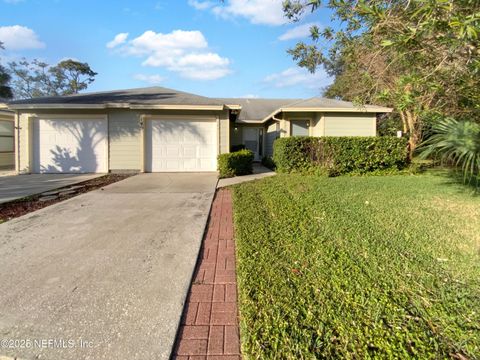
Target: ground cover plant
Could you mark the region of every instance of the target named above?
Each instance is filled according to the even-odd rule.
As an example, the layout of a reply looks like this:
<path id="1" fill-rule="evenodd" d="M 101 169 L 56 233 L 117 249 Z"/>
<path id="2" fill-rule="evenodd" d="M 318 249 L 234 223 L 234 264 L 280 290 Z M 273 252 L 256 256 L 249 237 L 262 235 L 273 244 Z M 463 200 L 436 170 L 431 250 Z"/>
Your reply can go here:
<path id="1" fill-rule="evenodd" d="M 246 359 L 378 358 L 459 359 L 478 358 L 480 351 L 480 217 L 480 198 L 458 184 L 449 183 L 448 178 L 436 175 L 340 177 L 334 178 L 280 174 L 274 177 L 234 186 L 234 210 L 237 253 L 242 351 Z"/>

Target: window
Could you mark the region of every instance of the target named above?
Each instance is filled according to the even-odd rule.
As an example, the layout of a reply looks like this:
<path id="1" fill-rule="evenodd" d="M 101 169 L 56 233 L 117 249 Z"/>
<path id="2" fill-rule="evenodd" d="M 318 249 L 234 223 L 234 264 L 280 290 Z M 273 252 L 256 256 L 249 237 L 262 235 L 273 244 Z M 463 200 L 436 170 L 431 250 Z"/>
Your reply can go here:
<path id="1" fill-rule="evenodd" d="M 308 120 L 291 120 L 291 136 L 309 136 L 309 131 L 310 121 Z"/>
<path id="2" fill-rule="evenodd" d="M 0 120 L 0 153 L 7 153 L 14 152 L 14 124 L 12 121 L 8 121 Z"/>

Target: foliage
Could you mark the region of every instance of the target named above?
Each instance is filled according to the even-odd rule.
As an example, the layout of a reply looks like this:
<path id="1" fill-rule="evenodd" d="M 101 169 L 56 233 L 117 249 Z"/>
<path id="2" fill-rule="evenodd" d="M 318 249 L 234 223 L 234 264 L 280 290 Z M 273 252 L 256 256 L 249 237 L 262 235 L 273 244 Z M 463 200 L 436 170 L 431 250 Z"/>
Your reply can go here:
<path id="1" fill-rule="evenodd" d="M 422 139 L 423 118 L 437 113 L 446 116 L 475 118 L 480 113 L 480 53 L 479 49 L 480 29 L 480 2 L 476 0 L 403 0 L 399 1 L 379 0 L 364 0 L 354 1 L 336 0 L 322 1 L 286 0 L 283 5 L 286 15 L 294 21 L 300 19 L 305 11 L 314 11 L 324 4 L 333 11 L 335 21 L 340 23 L 338 30 L 327 28 L 321 32 L 316 28 L 311 28 L 311 41 L 299 43 L 289 52 L 299 65 L 313 72 L 320 66 L 324 66 L 328 73 L 336 78 L 334 84 L 326 90 L 326 95 L 360 103 L 372 102 L 394 107 L 402 121 L 404 133 L 408 133 L 411 154 Z"/>
<path id="2" fill-rule="evenodd" d="M 291 137 L 277 139 L 274 143 L 274 160 L 278 172 L 326 172 L 330 177 L 348 173 L 362 173 L 394 169 L 400 170 L 408 164 L 406 140 L 402 138 L 390 137 Z"/>
<path id="3" fill-rule="evenodd" d="M 245 146 L 244 144 L 239 144 L 237 145 L 232 145 L 230 149 L 230 152 L 236 152 L 247 148 Z"/>
<path id="4" fill-rule="evenodd" d="M 218 170 L 221 178 L 226 178 L 236 176 L 251 174 L 253 171 L 253 164 L 254 156 L 253 152 L 249 150 L 244 149 L 236 152 L 222 154 L 218 155 Z"/>
<path id="5" fill-rule="evenodd" d="M 280 174 L 274 177 L 236 186 L 234 190 L 234 210 L 242 352 L 246 359 L 459 359 L 476 358 L 480 352 L 480 273 L 478 243 L 480 209 L 478 197 L 473 197 L 460 185 L 446 185 L 445 178 L 437 176 L 341 177 L 334 178 Z"/>
<path id="6" fill-rule="evenodd" d="M 18 62 L 12 62 L 8 65 L 13 76 L 13 84 L 14 94 L 16 98 L 30 98 L 48 96 L 59 96 L 75 94 L 87 88 L 94 80 L 97 74 L 92 70 L 88 64 L 72 60 L 66 60 L 59 62 L 56 66 L 52 66 L 38 60 L 29 61 L 23 59 Z"/>
<path id="7" fill-rule="evenodd" d="M 274 161 L 272 157 L 268 156 L 264 156 L 261 161 L 262 165 L 272 170 L 275 170 L 276 168 L 275 162 Z"/>
<path id="8" fill-rule="evenodd" d="M 13 97 L 12 89 L 9 85 L 11 78 L 4 66 L 3 67 L 0 63 L 0 99 L 9 99 Z M 3 44 L 4 43 L 0 42 L 0 50 L 4 49 Z"/>
<path id="9" fill-rule="evenodd" d="M 425 159 L 431 157 L 439 157 L 443 163 L 451 164 L 461 167 L 464 175 L 464 180 L 468 182 L 476 178 L 479 179 L 480 171 L 480 124 L 470 121 L 457 121 L 452 118 L 446 118 L 433 125 L 432 131 L 433 135 L 421 145 L 421 157 Z"/>
<path id="10" fill-rule="evenodd" d="M 390 115 L 392 114 L 383 114 L 377 117 L 377 132 L 378 136 L 397 136 L 397 132 L 402 129 L 402 125 L 400 117 L 396 114 Z"/>

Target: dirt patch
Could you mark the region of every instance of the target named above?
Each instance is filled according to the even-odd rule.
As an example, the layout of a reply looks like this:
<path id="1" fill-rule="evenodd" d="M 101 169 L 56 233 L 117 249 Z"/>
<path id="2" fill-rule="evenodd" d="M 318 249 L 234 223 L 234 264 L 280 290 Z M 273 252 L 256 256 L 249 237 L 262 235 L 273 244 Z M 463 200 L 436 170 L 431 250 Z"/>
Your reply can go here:
<path id="1" fill-rule="evenodd" d="M 49 206 L 56 203 L 76 196 L 88 192 L 95 190 L 127 178 L 135 174 L 109 174 L 104 176 L 83 182 L 49 191 L 44 193 L 27 197 L 4 203 L 0 205 L 0 223 L 7 221 L 12 219 Z"/>

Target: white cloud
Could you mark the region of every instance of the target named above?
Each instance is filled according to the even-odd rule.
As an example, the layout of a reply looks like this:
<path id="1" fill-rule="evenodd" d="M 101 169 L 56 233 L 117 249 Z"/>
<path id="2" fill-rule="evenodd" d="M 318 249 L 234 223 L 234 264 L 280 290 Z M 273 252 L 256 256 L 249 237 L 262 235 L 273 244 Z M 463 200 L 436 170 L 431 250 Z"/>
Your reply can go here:
<path id="1" fill-rule="evenodd" d="M 313 74 L 302 68 L 292 67 L 281 72 L 272 74 L 264 78 L 263 82 L 267 85 L 277 88 L 282 88 L 298 86 L 310 89 L 320 89 L 330 84 L 332 80 L 324 70 L 320 68 Z"/>
<path id="2" fill-rule="evenodd" d="M 152 31 L 147 31 L 136 38 L 127 42 L 119 48 L 122 53 L 126 55 L 145 57 L 145 59 L 142 63 L 143 66 L 158 67 L 162 67 L 168 70 L 176 73 L 185 78 L 199 80 L 212 80 L 222 78 L 230 73 L 230 60 L 208 50 L 208 43 L 203 34 L 199 31 L 192 31 L 176 30 L 169 33 L 156 33 Z"/>
<path id="3" fill-rule="evenodd" d="M 209 0 L 199 1 L 201 0 L 189 0 L 189 4 L 197 10 L 206 10 L 210 9 L 215 15 L 228 19 L 233 18 L 245 18 L 254 24 L 273 25 L 281 25 L 287 23 L 287 20 L 284 16 L 282 4 L 284 0 L 228 0 L 222 5 L 215 5 L 215 3 Z"/>
<path id="4" fill-rule="evenodd" d="M 151 84 L 159 84 L 163 82 L 164 82 L 165 78 L 157 74 L 150 75 L 142 74 L 136 74 L 132 77 L 136 80 L 144 82 Z"/>
<path id="5" fill-rule="evenodd" d="M 310 28 L 313 26 L 318 26 L 319 28 L 320 24 L 318 23 L 313 22 L 297 26 L 288 30 L 278 38 L 279 40 L 284 41 L 295 39 L 299 39 L 307 37 L 310 35 Z"/>
<path id="6" fill-rule="evenodd" d="M 128 37 L 129 33 L 118 33 L 114 38 L 114 39 L 106 44 L 106 47 L 111 49 L 116 47 L 126 42 L 126 41 Z"/>
<path id="7" fill-rule="evenodd" d="M 188 0 L 188 4 L 198 10 L 205 10 L 210 8 L 214 5 L 212 1 L 204 1 L 192 0 Z"/>
<path id="8" fill-rule="evenodd" d="M 252 99 L 256 99 L 260 98 L 260 96 L 255 94 L 246 94 L 244 95 L 239 97 L 239 98 Z"/>
<path id="9" fill-rule="evenodd" d="M 37 49 L 44 48 L 46 45 L 38 39 L 37 34 L 30 28 L 18 25 L 12 26 L 4 26 L 0 27 L 0 42 L 3 42 L 4 46 L 7 50 Z"/>

